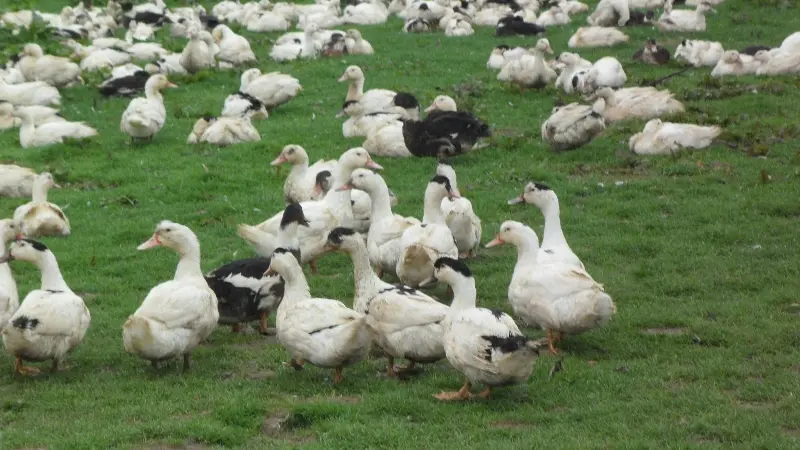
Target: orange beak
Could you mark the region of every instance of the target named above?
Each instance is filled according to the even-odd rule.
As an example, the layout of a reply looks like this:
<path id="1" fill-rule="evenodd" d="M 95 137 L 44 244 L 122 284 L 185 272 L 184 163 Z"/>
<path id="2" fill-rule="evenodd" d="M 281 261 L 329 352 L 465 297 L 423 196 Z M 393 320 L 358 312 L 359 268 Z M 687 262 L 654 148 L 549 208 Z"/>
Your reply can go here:
<path id="1" fill-rule="evenodd" d="M 365 166 L 368 168 L 376 170 L 381 170 L 384 168 L 383 167 L 376 163 L 370 158 L 369 158 Z"/>
<path id="2" fill-rule="evenodd" d="M 156 247 L 162 245 L 162 244 L 157 234 L 154 233 L 152 237 L 148 240 L 137 247 L 137 250 L 144 250 Z"/>
<path id="3" fill-rule="evenodd" d="M 505 241 L 498 235 L 491 241 L 485 245 L 485 248 L 489 248 L 500 245 L 505 244 Z"/>
<path id="4" fill-rule="evenodd" d="M 343 191 L 355 189 L 354 188 L 351 183 L 347 183 L 343 185 L 336 189 L 336 191 Z"/>

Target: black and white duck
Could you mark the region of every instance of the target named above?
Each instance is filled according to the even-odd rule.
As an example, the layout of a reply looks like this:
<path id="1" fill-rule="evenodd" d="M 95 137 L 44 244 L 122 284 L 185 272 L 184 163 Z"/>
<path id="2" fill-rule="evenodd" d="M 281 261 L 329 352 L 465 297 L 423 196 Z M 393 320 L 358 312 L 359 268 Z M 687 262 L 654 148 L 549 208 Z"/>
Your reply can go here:
<path id="1" fill-rule="evenodd" d="M 98 88 L 102 96 L 109 97 L 115 96 L 124 97 L 132 97 L 137 95 L 144 91 L 145 86 L 151 74 L 143 70 L 139 70 L 130 75 L 117 78 L 111 78 L 100 84 Z"/>
<path id="2" fill-rule="evenodd" d="M 261 334 L 268 334 L 268 315 L 275 310 L 283 298 L 284 288 L 284 280 L 276 274 L 264 275 L 270 265 L 271 258 L 258 257 L 234 261 L 205 274 L 205 280 L 218 297 L 219 324 L 231 325 L 233 332 L 240 332 L 243 323 L 259 320 L 260 324 L 259 330 Z M 284 211 L 279 229 L 277 246 L 288 249 L 300 260 L 300 248 L 296 230 L 299 225 L 308 226 L 300 204 L 290 204 Z"/>
<path id="3" fill-rule="evenodd" d="M 403 136 L 406 146 L 411 153 L 418 157 L 435 157 L 442 159 L 471 151 L 479 138 L 491 136 L 491 131 L 489 126 L 471 113 L 464 111 L 457 111 L 455 101 L 447 96 L 439 96 L 430 107 L 426 109 L 427 117 L 422 120 L 406 120 L 403 124 Z"/>

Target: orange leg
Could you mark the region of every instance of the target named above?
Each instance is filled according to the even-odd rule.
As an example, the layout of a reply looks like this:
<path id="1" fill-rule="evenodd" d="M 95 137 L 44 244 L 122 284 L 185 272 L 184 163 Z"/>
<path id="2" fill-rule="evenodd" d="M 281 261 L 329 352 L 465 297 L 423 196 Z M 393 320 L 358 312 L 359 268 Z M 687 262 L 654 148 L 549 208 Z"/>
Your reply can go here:
<path id="1" fill-rule="evenodd" d="M 16 356 L 14 369 L 16 373 L 27 376 L 34 376 L 39 374 L 40 370 L 34 367 L 27 367 L 23 365 L 22 357 Z"/>
<path id="2" fill-rule="evenodd" d="M 309 264 L 311 268 L 312 274 L 318 274 L 318 268 L 315 260 L 313 260 L 309 262 Z"/>
<path id="3" fill-rule="evenodd" d="M 440 400 L 447 401 L 463 400 L 471 398 L 472 394 L 470 393 L 471 383 L 467 380 L 460 390 L 456 392 L 442 392 L 438 394 L 434 395 L 434 397 Z"/>
<path id="4" fill-rule="evenodd" d="M 448 297 L 454 297 L 454 293 L 451 286 L 449 285 L 447 286 L 447 290 L 446 292 Z"/>
<path id="5" fill-rule="evenodd" d="M 491 399 L 491 387 L 487 386 L 486 387 L 483 391 L 476 395 L 479 397 L 485 399 Z"/>
<path id="6" fill-rule="evenodd" d="M 549 328 L 547 331 L 548 347 L 550 352 L 555 355 L 559 353 L 557 349 L 554 346 L 554 333 Z"/>
<path id="7" fill-rule="evenodd" d="M 343 379 L 343 375 L 342 373 L 343 369 L 341 366 L 335 368 L 334 378 L 333 381 L 334 385 L 336 385 L 340 383 Z"/>
<path id="8" fill-rule="evenodd" d="M 267 311 L 262 311 L 260 314 L 260 333 L 262 334 L 266 334 L 268 327 L 268 316 L 269 312 Z"/>

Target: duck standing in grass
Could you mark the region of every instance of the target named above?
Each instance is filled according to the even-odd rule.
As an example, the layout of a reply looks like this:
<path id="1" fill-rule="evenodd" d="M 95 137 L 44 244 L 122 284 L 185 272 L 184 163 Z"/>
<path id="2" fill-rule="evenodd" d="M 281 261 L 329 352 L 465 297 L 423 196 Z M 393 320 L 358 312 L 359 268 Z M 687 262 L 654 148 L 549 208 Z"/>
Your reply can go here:
<path id="1" fill-rule="evenodd" d="M 26 239 L 15 241 L 4 256 L 0 258 L 0 264 L 14 259 L 32 263 L 38 267 L 41 273 L 41 288 L 30 292 L 2 330 L 3 343 L 7 352 L 16 357 L 14 371 L 23 375 L 35 375 L 39 373 L 38 368 L 24 366 L 22 361 L 39 361 L 52 360 L 52 372 L 58 371 L 65 356 L 82 342 L 91 322 L 91 315 L 82 298 L 73 293 L 62 277 L 56 258 L 50 250 L 42 243 Z"/>
<path id="2" fill-rule="evenodd" d="M 445 257 L 437 260 L 434 265 L 434 276 L 438 281 L 448 284 L 454 292 L 454 299 L 444 320 L 444 347 L 447 359 L 453 366 L 466 377 L 465 383 L 458 392 L 442 392 L 434 396 L 441 401 L 463 400 L 472 397 L 470 390 L 472 383 L 483 383 L 486 389 L 477 395 L 483 398 L 490 398 L 492 388 L 523 383 L 532 373 L 533 365 L 539 354 L 539 344 L 522 334 L 513 319 L 502 311 L 476 307 L 477 294 L 474 279 L 470 270 L 465 264 L 454 259 Z"/>
<path id="3" fill-rule="evenodd" d="M 123 326 L 123 343 L 126 351 L 147 360 L 157 369 L 158 362 L 183 355 L 183 372 L 189 369 L 191 352 L 213 332 L 219 318 L 217 297 L 208 285 L 200 268 L 200 246 L 197 237 L 188 227 L 164 219 L 158 224 L 152 237 L 137 247 L 139 251 L 161 246 L 172 249 L 181 256 L 173 279 L 159 284 L 150 291 L 137 311 L 127 319 Z"/>
<path id="4" fill-rule="evenodd" d="M 21 222 L 25 234 L 30 237 L 49 236 L 69 236 L 71 232 L 69 221 L 60 207 L 47 201 L 47 192 L 52 187 L 61 188 L 55 182 L 50 172 L 43 172 L 35 177 L 32 192 L 32 201 L 17 208 L 14 213 L 14 219 Z"/>
<path id="5" fill-rule="evenodd" d="M 242 323 L 259 320 L 261 334 L 267 334 L 269 314 L 278 306 L 283 296 L 284 288 L 284 281 L 276 275 L 265 275 L 270 263 L 268 256 L 234 261 L 218 268 L 207 274 L 205 279 L 218 298 L 219 323 L 232 325 L 233 332 L 240 332 Z M 299 260 L 300 245 L 297 236 L 297 226 L 309 226 L 304 216 L 302 208 L 299 204 L 289 204 L 284 211 L 277 236 L 277 246 L 294 251 Z"/>
<path id="6" fill-rule="evenodd" d="M 366 316 L 347 307 L 340 301 L 323 298 L 311 298 L 309 286 L 298 261 L 290 251 L 283 249 L 276 249 L 272 257 L 268 273 L 278 273 L 285 281 L 284 297 L 277 310 L 276 323 L 278 339 L 291 355 L 291 360 L 283 364 L 301 370 L 306 361 L 318 367 L 335 369 L 333 384 L 341 383 L 343 368 L 363 360 L 370 351 L 372 336 L 366 324 Z"/>
<path id="7" fill-rule="evenodd" d="M 508 290 L 508 299 L 515 313 L 528 323 L 537 325 L 546 330 L 550 353 L 558 354 L 555 344 L 562 339 L 565 333 L 580 333 L 605 325 L 616 312 L 616 307 L 611 297 L 604 292 L 603 286 L 596 282 L 586 271 L 575 265 L 558 262 L 539 262 L 540 254 L 538 236 L 531 228 L 514 221 L 506 221 L 501 226 L 496 238 L 485 245 L 491 247 L 507 243 L 516 246 L 519 254 Z"/>
<path id="8" fill-rule="evenodd" d="M 157 74 L 150 77 L 145 85 L 145 98 L 139 97 L 132 100 L 122 115 L 120 126 L 121 130 L 133 139 L 152 139 L 164 125 L 166 120 L 166 111 L 161 91 L 166 88 L 177 88 L 178 86 L 168 80 L 165 75 Z"/>
<path id="9" fill-rule="evenodd" d="M 355 296 L 353 307 L 355 311 L 366 315 L 366 323 L 372 331 L 376 342 L 388 355 L 387 376 L 392 377 L 397 375 L 394 364 L 394 358 L 406 358 L 411 363 L 405 368 L 396 368 L 401 371 L 412 370 L 417 363 L 431 363 L 445 358 L 445 353 L 442 345 L 443 327 L 442 323 L 448 311 L 448 307 L 418 290 L 402 285 L 392 285 L 381 280 L 375 273 L 371 266 L 367 247 L 362 236 L 350 228 L 337 228 L 330 233 L 328 239 L 328 249 L 347 252 L 354 264 Z"/>

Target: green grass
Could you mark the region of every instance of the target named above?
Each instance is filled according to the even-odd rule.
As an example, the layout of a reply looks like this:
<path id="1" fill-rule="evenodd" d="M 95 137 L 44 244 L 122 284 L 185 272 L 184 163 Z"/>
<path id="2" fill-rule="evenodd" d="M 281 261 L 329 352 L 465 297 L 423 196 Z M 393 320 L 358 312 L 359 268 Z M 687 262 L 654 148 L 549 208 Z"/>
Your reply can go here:
<path id="1" fill-rule="evenodd" d="M 0 448 L 141 448 L 145 446 L 268 448 L 685 448 L 692 447 L 781 448 L 798 447 L 800 352 L 797 309 L 800 170 L 797 117 L 798 77 L 708 79 L 709 69 L 694 69 L 665 83 L 688 108 L 676 121 L 723 125 L 725 145 L 672 157 L 644 158 L 627 153 L 627 140 L 644 122 L 616 123 L 589 146 L 555 155 L 542 143 L 538 130 L 561 94 L 552 90 L 519 92 L 498 82 L 484 64 L 492 47 L 500 43 L 533 45 L 531 38 L 497 39 L 483 27 L 471 38 L 402 34 L 398 18 L 385 25 L 360 28 L 378 54 L 277 64 L 267 58 L 273 36 L 248 34 L 263 71 L 282 70 L 301 80 L 303 93 L 257 126 L 263 141 L 229 148 L 191 147 L 183 143 L 195 120 L 205 113 L 219 114 L 225 96 L 239 88 L 238 72 L 213 72 L 173 80 L 182 86 L 166 93 L 167 124 L 151 144 L 130 146 L 118 127 L 127 99 L 103 100 L 92 86 L 62 90 L 64 116 L 96 126 L 101 136 L 89 143 L 23 150 L 15 130 L 0 135 L 0 159 L 52 172 L 64 189 L 51 191 L 51 200 L 63 207 L 74 228 L 69 239 L 47 239 L 71 288 L 83 296 L 94 317 L 85 341 L 71 356 L 68 371 L 31 380 L 12 375 L 12 357 L 4 355 L 0 375 Z M 154 285 L 172 277 L 177 257 L 167 250 L 135 251 L 163 218 L 192 227 L 201 241 L 205 271 L 252 252 L 235 233 L 237 223 L 256 223 L 283 208 L 282 177 L 267 165 L 287 143 L 302 144 L 313 158 L 334 158 L 363 141 L 341 137 L 341 122 L 335 119 L 347 87 L 335 81 L 349 64 L 359 64 L 367 75 L 367 87 L 411 91 L 427 106 L 437 94 L 448 94 L 491 124 L 496 132 L 489 148 L 453 160 L 462 190 L 483 220 L 485 243 L 506 219 L 520 220 L 541 231 L 543 218 L 536 208 L 505 205 L 530 180 L 546 181 L 559 195 L 566 237 L 593 277 L 603 283 L 619 307 L 609 327 L 566 339 L 563 370 L 548 378 L 555 357 L 540 357 L 528 384 L 497 390 L 495 400 L 441 405 L 431 395 L 460 385 L 462 378 L 445 361 L 429 367 L 420 377 L 402 383 L 382 377 L 385 360 L 372 359 L 346 370 L 343 384 L 333 388 L 330 371 L 312 368 L 298 373 L 280 366 L 288 354 L 274 342 L 253 334 L 235 335 L 220 327 L 195 354 L 192 372 L 153 374 L 149 364 L 123 352 L 120 327 Z M 664 35 L 650 28 L 625 29 L 633 37 L 629 45 L 580 51 L 588 59 L 614 54 L 625 64 L 630 86 L 677 71 L 678 65 L 656 68 L 629 61 L 644 38 L 655 36 L 672 51 L 682 37 L 712 38 L 733 49 L 755 44 L 775 44 L 800 27 L 800 11 L 788 3 L 727 0 L 710 19 L 707 33 Z M 434 174 L 434 160 L 377 158 L 389 186 L 399 196 L 398 214 L 421 216 L 424 182 Z M 469 264 L 476 276 L 480 303 L 510 311 L 505 294 L 516 256 L 512 247 L 482 250 Z M 310 277 L 313 294 L 352 301 L 352 268 L 344 255 L 331 255 L 320 261 L 321 275 Z M 568 37 L 586 21 L 582 14 L 567 26 L 547 32 L 556 54 L 565 50 Z M 22 295 L 39 285 L 35 267 L 15 262 L 13 268 Z M 291 414 L 288 429 L 274 438 L 262 434 L 262 421 L 281 412 Z M 0 199 L 0 215 L 9 216 L 24 199 Z M 19 50 L 24 41 L 3 33 L 6 55 Z M 180 50 L 182 40 L 166 44 Z M 762 183 L 762 170 L 772 178 Z"/>

